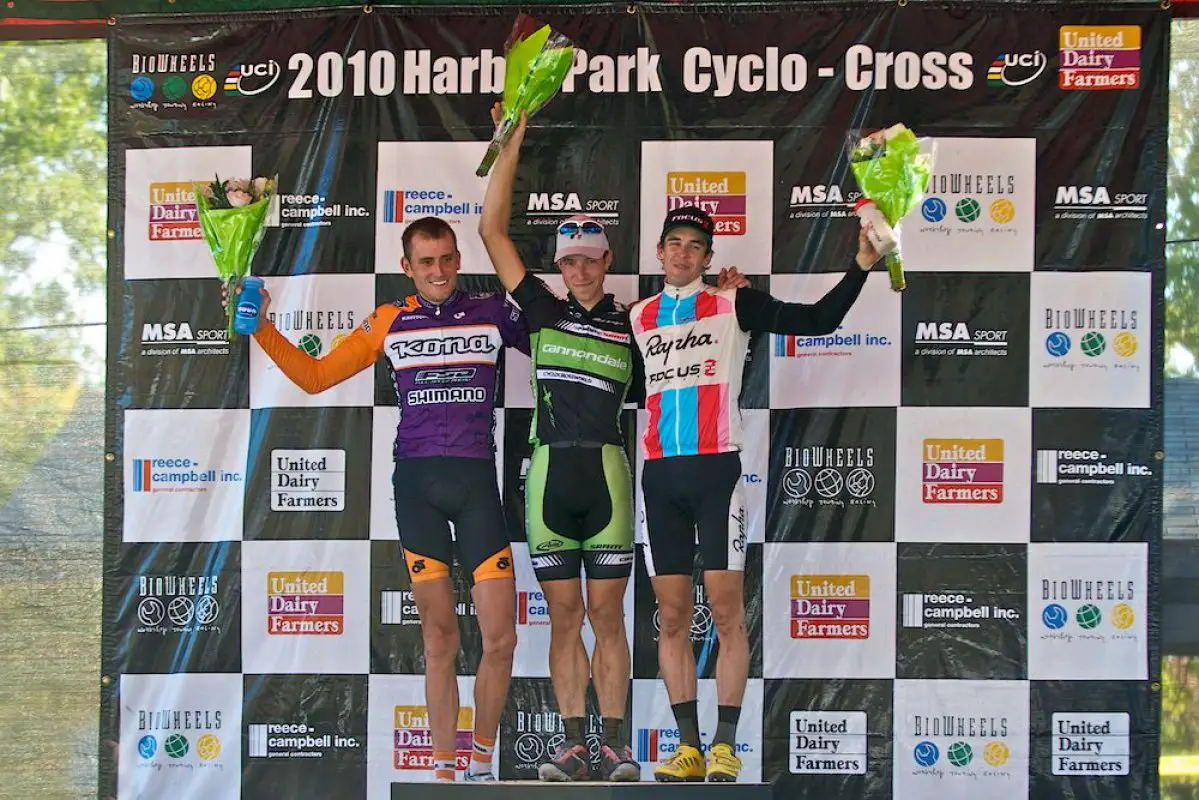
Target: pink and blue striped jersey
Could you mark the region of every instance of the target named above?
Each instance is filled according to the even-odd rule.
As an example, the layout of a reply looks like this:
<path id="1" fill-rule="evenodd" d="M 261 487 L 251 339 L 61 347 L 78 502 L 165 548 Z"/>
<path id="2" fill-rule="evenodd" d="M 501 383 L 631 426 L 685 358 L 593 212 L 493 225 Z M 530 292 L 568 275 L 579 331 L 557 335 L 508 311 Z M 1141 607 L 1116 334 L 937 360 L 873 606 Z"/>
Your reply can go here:
<path id="1" fill-rule="evenodd" d="M 736 307 L 737 290 L 718 291 L 698 280 L 684 287 L 666 286 L 662 292 L 635 304 L 630 313 L 634 336 L 644 361 L 648 425 L 642 439 L 643 456 L 647 459 L 740 451 L 742 444 L 742 421 L 739 400 L 749 336 L 739 323 Z"/>

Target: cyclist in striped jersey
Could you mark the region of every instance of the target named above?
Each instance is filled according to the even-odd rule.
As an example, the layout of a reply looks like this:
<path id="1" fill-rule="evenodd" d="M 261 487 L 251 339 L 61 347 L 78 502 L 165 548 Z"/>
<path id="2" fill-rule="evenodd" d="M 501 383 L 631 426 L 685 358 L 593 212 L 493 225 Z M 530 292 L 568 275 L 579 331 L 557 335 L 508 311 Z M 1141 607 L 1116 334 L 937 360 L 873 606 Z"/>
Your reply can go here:
<path id="1" fill-rule="evenodd" d="M 680 732 L 680 746 L 653 773 L 659 781 L 735 782 L 742 766 L 735 752 L 735 733 L 748 672 L 749 650 L 744 620 L 743 577 L 747 533 L 740 452 L 742 444 L 741 415 L 738 402 L 750 332 L 819 336 L 836 330 L 854 302 L 879 256 L 861 230 L 856 258 L 839 283 L 815 304 L 785 303 L 753 288 L 713 289 L 702 280 L 711 262 L 715 224 L 706 210 L 686 206 L 667 213 L 657 249 L 667 284 L 661 292 L 634 304 L 630 312 L 635 341 L 644 360 L 647 425 L 641 444 L 645 461 L 641 475 L 646 521 L 646 561 L 660 611 L 659 661 Z M 716 669 L 719 719 L 706 766 L 698 731 L 695 661 L 689 634 L 693 611 L 693 572 L 697 537 L 704 570 L 703 579 L 720 643 Z"/>

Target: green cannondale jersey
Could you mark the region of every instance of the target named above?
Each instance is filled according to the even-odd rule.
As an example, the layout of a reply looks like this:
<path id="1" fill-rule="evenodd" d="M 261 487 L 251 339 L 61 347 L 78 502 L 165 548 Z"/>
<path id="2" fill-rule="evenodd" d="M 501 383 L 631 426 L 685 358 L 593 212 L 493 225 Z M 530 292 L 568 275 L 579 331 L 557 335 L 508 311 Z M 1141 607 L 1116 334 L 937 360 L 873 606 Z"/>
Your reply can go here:
<path id="1" fill-rule="evenodd" d="M 608 294 L 589 312 L 570 295 L 565 300 L 556 296 L 539 277 L 527 274 L 512 294 L 524 312 L 530 333 L 530 343 L 533 365 L 532 386 L 535 399 L 530 441 L 535 445 L 577 441 L 622 444 L 621 413 L 632 384 L 635 372 L 640 372 L 627 309 Z"/>

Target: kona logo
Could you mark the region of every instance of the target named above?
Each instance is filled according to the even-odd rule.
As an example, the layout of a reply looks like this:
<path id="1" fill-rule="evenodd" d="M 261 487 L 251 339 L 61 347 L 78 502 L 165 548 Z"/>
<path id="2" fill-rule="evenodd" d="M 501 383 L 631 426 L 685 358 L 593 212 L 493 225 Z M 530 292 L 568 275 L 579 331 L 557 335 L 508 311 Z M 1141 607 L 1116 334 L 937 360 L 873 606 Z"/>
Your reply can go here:
<path id="1" fill-rule="evenodd" d="M 433 357 L 453 355 L 480 354 L 489 354 L 497 349 L 491 337 L 485 333 L 467 336 L 450 336 L 434 339 L 402 339 L 394 342 L 389 346 L 396 358 L 401 359 L 416 357 Z"/>

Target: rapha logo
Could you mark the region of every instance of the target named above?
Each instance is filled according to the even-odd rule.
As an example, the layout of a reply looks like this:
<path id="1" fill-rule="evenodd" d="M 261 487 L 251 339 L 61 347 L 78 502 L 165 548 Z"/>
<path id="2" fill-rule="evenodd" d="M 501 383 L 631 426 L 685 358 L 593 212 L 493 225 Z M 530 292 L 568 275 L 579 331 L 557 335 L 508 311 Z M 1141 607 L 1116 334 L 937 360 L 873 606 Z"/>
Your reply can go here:
<path id="1" fill-rule="evenodd" d="M 661 357 L 663 361 L 667 360 L 672 352 L 676 350 L 681 351 L 697 347 L 714 346 L 719 343 L 708 333 L 697 335 L 692 331 L 688 331 L 685 335 L 672 340 L 665 338 L 658 334 L 651 336 L 647 343 L 647 354 L 651 357 Z"/>

